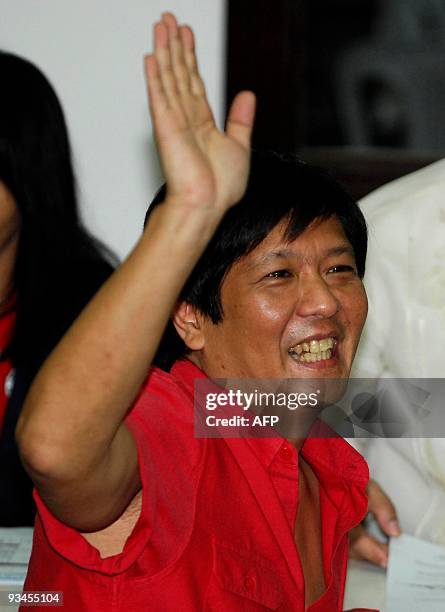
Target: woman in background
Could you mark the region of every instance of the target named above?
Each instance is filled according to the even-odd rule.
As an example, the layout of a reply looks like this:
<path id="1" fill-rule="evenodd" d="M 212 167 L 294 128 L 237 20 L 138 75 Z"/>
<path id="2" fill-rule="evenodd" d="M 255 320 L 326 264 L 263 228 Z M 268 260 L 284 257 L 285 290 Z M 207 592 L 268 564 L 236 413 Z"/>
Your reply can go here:
<path id="1" fill-rule="evenodd" d="M 113 255 L 86 231 L 79 218 L 68 134 L 62 108 L 54 91 L 44 75 L 30 62 L 8 53 L 0 52 L 0 75 L 2 86 L 0 101 L 0 526 L 32 525 L 34 521 L 34 508 L 32 500 L 32 484 L 21 465 L 14 437 L 15 426 L 27 391 L 42 362 L 81 310 L 112 271 Z"/>

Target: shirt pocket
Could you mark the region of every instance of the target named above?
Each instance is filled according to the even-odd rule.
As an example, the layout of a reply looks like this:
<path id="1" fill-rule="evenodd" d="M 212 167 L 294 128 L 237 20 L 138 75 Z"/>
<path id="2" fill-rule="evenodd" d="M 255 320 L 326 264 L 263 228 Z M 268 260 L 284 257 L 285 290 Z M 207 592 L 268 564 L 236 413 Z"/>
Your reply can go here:
<path id="1" fill-rule="evenodd" d="M 279 577 L 273 569 L 272 563 L 254 554 L 239 551 L 221 544 L 213 543 L 213 569 L 206 595 L 204 610 L 208 612 L 215 611 L 233 612 L 241 610 L 246 612 L 264 610 L 278 610 L 283 601 L 283 592 Z"/>

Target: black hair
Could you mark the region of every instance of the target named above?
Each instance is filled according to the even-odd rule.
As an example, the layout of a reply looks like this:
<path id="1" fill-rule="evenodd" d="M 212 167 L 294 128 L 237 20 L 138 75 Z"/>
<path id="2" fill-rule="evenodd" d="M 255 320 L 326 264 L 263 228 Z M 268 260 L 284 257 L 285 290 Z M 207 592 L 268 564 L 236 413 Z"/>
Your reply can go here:
<path id="1" fill-rule="evenodd" d="M 290 242 L 294 240 L 315 220 L 322 220 L 334 216 L 338 219 L 354 251 L 358 274 L 362 278 L 364 274 L 367 246 L 367 232 L 365 220 L 357 204 L 337 182 L 324 170 L 309 165 L 290 155 L 280 155 L 270 152 L 253 152 L 249 179 L 246 191 L 241 201 L 228 210 L 210 242 L 193 270 L 184 287 L 179 298 L 195 306 L 215 324 L 222 322 L 221 286 L 225 276 L 235 262 L 252 251 L 284 219 L 287 223 L 284 236 Z M 188 352 L 170 320 L 154 361 L 155 365 L 168 370 L 176 359 L 183 357 Z M 146 223 L 153 209 L 165 199 L 166 188 L 165 184 L 156 195 L 146 215 Z"/>
<path id="2" fill-rule="evenodd" d="M 14 287 L 17 294 L 17 318 L 14 334 L 7 351 L 14 364 L 35 360 L 39 361 L 65 330 L 74 316 L 67 309 L 77 314 L 87 300 L 97 288 L 97 280 L 84 271 L 90 262 L 105 278 L 111 271 L 110 264 L 116 261 L 111 252 L 88 233 L 82 224 L 79 216 L 69 140 L 64 114 L 56 94 L 46 77 L 30 62 L 13 54 L 0 51 L 0 74 L 2 85 L 0 100 L 0 178 L 15 200 L 21 219 L 19 243 L 14 275 Z"/>

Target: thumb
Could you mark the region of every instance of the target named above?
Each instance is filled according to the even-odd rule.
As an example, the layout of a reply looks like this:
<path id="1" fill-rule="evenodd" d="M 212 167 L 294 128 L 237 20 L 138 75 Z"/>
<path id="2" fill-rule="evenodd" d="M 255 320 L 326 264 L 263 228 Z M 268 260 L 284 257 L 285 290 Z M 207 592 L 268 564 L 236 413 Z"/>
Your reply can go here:
<path id="1" fill-rule="evenodd" d="M 246 149 L 250 148 L 251 137 L 253 126 L 255 113 L 256 101 L 255 95 L 249 91 L 243 91 L 236 95 L 231 105 L 226 126 L 226 134 L 235 140 Z"/>

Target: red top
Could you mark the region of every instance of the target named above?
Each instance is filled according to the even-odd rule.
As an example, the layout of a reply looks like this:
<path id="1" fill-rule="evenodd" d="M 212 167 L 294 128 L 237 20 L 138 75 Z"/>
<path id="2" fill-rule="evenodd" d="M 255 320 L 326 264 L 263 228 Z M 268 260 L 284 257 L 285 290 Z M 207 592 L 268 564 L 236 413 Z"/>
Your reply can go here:
<path id="1" fill-rule="evenodd" d="M 126 421 L 137 442 L 143 491 L 141 515 L 122 552 L 104 559 L 79 533 L 56 520 L 35 493 L 38 509 L 32 554 L 25 586 L 26 591 L 47 590 L 64 592 L 64 611 L 122 611 L 147 610 L 167 612 L 212 610 L 218 612 L 274 610 L 285 612 L 304 612 L 304 579 L 294 539 L 294 529 L 298 500 L 298 453 L 282 438 L 256 439 L 196 439 L 193 433 L 193 381 L 205 375 L 189 361 L 176 362 L 170 374 L 154 369 Z M 347 532 L 363 518 L 367 508 L 365 489 L 368 478 L 367 466 L 359 454 L 342 439 L 307 439 L 300 452 L 314 470 L 320 483 L 323 559 L 326 590 L 322 597 L 308 609 L 312 612 L 339 612 L 342 608 L 347 559 Z"/>
<path id="2" fill-rule="evenodd" d="M 4 307 L 5 311 L 3 315 L 0 315 L 0 434 L 3 428 L 3 424 L 7 405 L 12 388 L 12 384 L 8 384 L 11 380 L 12 362 L 8 359 L 1 359 L 1 355 L 7 346 L 12 336 L 14 330 L 16 319 L 16 312 L 13 308 L 16 300 L 15 294 Z"/>

